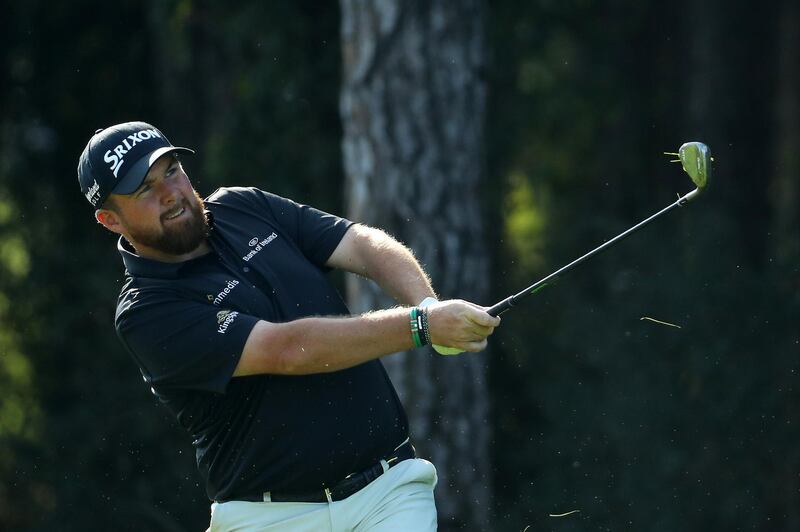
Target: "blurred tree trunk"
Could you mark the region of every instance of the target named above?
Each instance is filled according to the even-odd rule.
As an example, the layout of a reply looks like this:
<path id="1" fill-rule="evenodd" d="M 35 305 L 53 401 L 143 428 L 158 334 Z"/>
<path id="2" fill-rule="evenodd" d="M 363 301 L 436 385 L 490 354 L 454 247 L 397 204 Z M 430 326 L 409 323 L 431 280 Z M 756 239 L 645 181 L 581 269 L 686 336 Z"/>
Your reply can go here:
<path id="1" fill-rule="evenodd" d="M 776 44 L 777 67 L 774 106 L 775 170 L 769 187 L 768 194 L 772 215 L 769 257 L 774 258 L 782 293 L 788 302 L 787 307 L 795 309 L 789 322 L 797 324 L 798 294 L 800 290 L 800 271 L 797 266 L 800 261 L 800 186 L 797 179 L 800 174 L 800 155 L 797 150 L 800 145 L 800 75 L 797 70 L 800 63 L 800 6 L 794 1 L 784 0 L 779 11 Z M 783 459 L 782 473 L 775 485 L 780 486 L 771 501 L 773 510 L 785 511 L 785 530 L 800 530 L 800 451 L 796 446 Z M 797 401 L 784 401 L 786 419 L 798 419 L 800 412 Z M 788 390 L 792 390 L 792 376 L 781 373 L 776 388 L 789 385 Z M 791 339 L 787 339 L 787 360 L 796 360 L 797 344 L 791 345 Z"/>
<path id="2" fill-rule="evenodd" d="M 483 172 L 483 133 L 486 84 L 482 76 L 485 58 L 484 7 L 480 0 L 461 2 L 419 2 L 342 0 L 341 32 L 343 51 L 343 85 L 339 104 L 344 130 L 343 146 L 349 218 L 385 229 L 410 246 L 425 266 L 441 296 L 487 302 L 488 267 L 478 188 Z M 463 528 L 474 530 L 487 528 L 491 494 L 488 448 L 490 425 L 487 419 L 489 408 L 486 380 L 486 354 L 442 357 L 428 349 L 391 356 L 383 360 L 408 411 L 413 437 L 421 454 L 431 459 L 438 468 L 440 481 L 436 491 L 440 530 Z M 359 279 L 349 280 L 348 295 L 353 312 L 394 305 L 372 284 Z"/>
<path id="3" fill-rule="evenodd" d="M 774 100 L 775 124 L 775 147 L 776 171 L 769 190 L 769 197 L 773 213 L 772 242 L 771 251 L 780 266 L 788 269 L 792 267 L 796 268 L 800 254 L 800 228 L 798 175 L 800 175 L 800 154 L 797 149 L 800 144 L 800 75 L 796 66 L 800 63 L 800 7 L 796 2 L 784 1 L 779 18 L 777 46 L 777 86 Z M 799 283 L 800 279 L 795 268 L 794 282 Z"/>

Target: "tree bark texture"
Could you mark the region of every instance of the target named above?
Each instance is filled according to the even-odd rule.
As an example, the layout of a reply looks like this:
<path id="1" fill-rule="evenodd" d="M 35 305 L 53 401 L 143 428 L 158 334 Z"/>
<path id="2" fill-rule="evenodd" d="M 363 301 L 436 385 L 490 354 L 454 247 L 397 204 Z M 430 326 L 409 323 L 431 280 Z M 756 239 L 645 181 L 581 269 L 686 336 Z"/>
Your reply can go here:
<path id="1" fill-rule="evenodd" d="M 770 185 L 768 192 L 773 212 L 772 243 L 771 250 L 780 266 L 788 271 L 794 268 L 795 284 L 799 281 L 796 268 L 800 253 L 800 188 L 798 184 L 800 172 L 800 155 L 797 150 L 800 145 L 800 77 L 797 67 L 800 62 L 800 9 L 795 2 L 785 1 L 782 5 L 778 28 L 777 50 L 778 66 L 777 91 L 774 100 L 775 122 L 775 174 Z"/>
<path id="2" fill-rule="evenodd" d="M 800 270 L 798 266 L 800 255 L 800 157 L 797 150 L 800 143 L 800 77 L 797 66 L 800 62 L 800 9 L 795 1 L 785 0 L 781 4 L 777 27 L 777 81 L 774 102 L 774 151 L 774 171 L 768 190 L 768 196 L 772 212 L 769 254 L 774 260 L 783 281 L 781 285 L 787 301 L 798 301 L 797 295 L 800 291 Z M 775 484 L 781 488 L 775 490 L 771 509 L 781 509 L 784 513 L 785 530 L 800 530 L 800 452 L 796 447 L 782 459 L 782 474 Z M 786 401 L 785 406 L 786 419 L 800 419 L 800 408 L 796 401 Z M 791 376 L 783 375 L 775 385 L 779 388 L 791 382 Z M 797 353 L 797 344 L 788 347 Z"/>
<path id="3" fill-rule="evenodd" d="M 344 129 L 343 148 L 349 218 L 384 229 L 411 247 L 425 267 L 442 299 L 456 297 L 487 304 L 488 266 L 478 187 L 484 171 L 483 144 L 486 86 L 483 74 L 485 60 L 484 7 L 480 0 L 449 2 L 341 0 L 343 71 L 340 111 Z M 490 434 L 486 353 L 443 358 L 427 348 L 384 358 L 384 362 L 409 414 L 412 436 L 421 455 L 431 458 L 440 473 L 436 492 L 440 529 L 487 529 L 491 493 L 488 445 Z M 354 313 L 394 305 L 374 284 L 360 279 L 348 280 L 348 297 Z"/>

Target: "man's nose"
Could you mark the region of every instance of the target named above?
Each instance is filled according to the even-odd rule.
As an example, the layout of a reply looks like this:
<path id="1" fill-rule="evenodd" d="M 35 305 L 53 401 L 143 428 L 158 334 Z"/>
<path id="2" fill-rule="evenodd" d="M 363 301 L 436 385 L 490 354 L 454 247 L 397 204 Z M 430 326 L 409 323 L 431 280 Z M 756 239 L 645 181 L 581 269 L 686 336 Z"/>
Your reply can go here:
<path id="1" fill-rule="evenodd" d="M 174 203 L 179 199 L 180 195 L 177 185 L 173 183 L 166 181 L 162 181 L 159 186 L 159 190 L 161 201 L 164 205 L 170 205 Z"/>

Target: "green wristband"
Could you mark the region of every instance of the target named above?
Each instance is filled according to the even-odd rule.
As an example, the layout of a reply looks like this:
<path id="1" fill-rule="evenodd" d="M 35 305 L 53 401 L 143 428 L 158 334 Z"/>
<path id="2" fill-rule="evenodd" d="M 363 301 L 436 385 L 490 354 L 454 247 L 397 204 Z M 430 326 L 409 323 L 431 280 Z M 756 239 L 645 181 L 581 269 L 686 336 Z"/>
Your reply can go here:
<path id="1" fill-rule="evenodd" d="M 410 310 L 410 318 L 411 334 L 415 347 L 421 347 L 424 345 L 420 338 L 420 333 L 418 323 L 417 321 L 418 309 L 415 307 Z"/>

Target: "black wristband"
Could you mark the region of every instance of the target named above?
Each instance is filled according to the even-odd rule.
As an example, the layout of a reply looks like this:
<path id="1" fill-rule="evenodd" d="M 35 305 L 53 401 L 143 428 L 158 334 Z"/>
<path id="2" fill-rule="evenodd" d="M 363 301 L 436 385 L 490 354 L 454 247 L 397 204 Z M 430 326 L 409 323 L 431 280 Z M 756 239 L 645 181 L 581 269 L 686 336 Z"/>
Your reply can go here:
<path id="1" fill-rule="evenodd" d="M 429 344 L 428 336 L 426 332 L 426 321 L 424 318 L 426 314 L 426 310 L 418 307 L 416 315 L 417 328 L 421 345 L 422 346 Z"/>
<path id="2" fill-rule="evenodd" d="M 430 335 L 428 319 L 428 313 L 427 308 L 421 308 L 420 312 L 422 319 L 422 333 L 423 339 L 426 344 L 432 344 Z"/>

